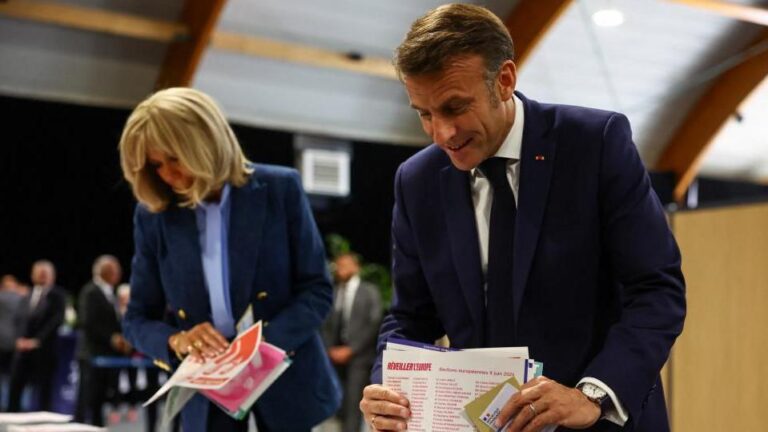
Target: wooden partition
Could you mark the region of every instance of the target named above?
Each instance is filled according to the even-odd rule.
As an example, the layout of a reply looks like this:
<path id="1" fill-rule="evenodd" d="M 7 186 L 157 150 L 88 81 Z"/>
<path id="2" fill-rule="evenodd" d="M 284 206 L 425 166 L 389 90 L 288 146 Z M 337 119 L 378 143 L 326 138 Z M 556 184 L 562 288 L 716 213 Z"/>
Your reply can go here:
<path id="1" fill-rule="evenodd" d="M 718 209 L 681 212 L 672 216 L 673 228 L 683 256 L 683 268 L 687 282 L 688 313 L 683 334 L 677 341 L 666 369 L 672 432 L 727 431 L 767 431 L 766 420 L 768 413 L 768 205 L 762 204 Z"/>

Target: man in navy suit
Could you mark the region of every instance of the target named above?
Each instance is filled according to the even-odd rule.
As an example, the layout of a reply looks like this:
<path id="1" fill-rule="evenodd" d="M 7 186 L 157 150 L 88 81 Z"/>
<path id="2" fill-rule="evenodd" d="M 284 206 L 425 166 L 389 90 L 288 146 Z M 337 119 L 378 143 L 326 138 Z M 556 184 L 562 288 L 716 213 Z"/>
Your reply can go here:
<path id="1" fill-rule="evenodd" d="M 532 380 L 507 402 L 499 417 L 500 425 L 513 418 L 508 431 L 537 431 L 550 424 L 562 429 L 665 431 L 669 428 L 659 373 L 683 324 L 685 313 L 684 283 L 679 251 L 633 143 L 628 120 L 621 114 L 585 108 L 537 103 L 515 92 L 516 74 L 511 37 L 501 21 L 484 8 L 468 5 L 445 5 L 416 20 L 396 53 L 395 64 L 424 129 L 435 142 L 402 164 L 396 175 L 393 220 L 393 268 L 396 296 L 380 331 L 379 352 L 393 335 L 430 343 L 446 333 L 453 347 L 529 346 L 531 357 L 544 362 L 545 377 Z M 405 428 L 410 412 L 407 398 L 379 384 L 373 384 L 364 390 L 360 408 L 373 430 L 399 430 Z M 381 356 L 372 371 L 372 382 L 381 383 Z"/>

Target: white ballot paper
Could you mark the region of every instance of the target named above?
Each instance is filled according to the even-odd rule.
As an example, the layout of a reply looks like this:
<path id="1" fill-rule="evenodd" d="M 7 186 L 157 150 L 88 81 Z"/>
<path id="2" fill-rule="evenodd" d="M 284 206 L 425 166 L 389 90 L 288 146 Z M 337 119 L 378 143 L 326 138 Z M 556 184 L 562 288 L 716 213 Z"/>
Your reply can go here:
<path id="1" fill-rule="evenodd" d="M 78 423 L 47 423 L 43 424 L 8 425 L 5 430 L 7 432 L 106 432 L 107 428 Z"/>
<path id="2" fill-rule="evenodd" d="M 514 376 L 519 383 L 524 383 L 531 379 L 536 368 L 534 360 L 519 357 L 520 351 L 493 350 L 440 352 L 427 349 L 407 350 L 388 349 L 383 352 L 382 374 L 384 384 L 409 399 L 412 415 L 408 422 L 408 431 L 441 432 L 473 431 L 475 429 L 465 416 L 464 407 L 502 382 Z"/>
<path id="3" fill-rule="evenodd" d="M 68 422 L 72 419 L 71 415 L 42 411 L 41 411 L 39 412 L 15 413 L 0 413 L 0 424 L 23 424 L 46 423 L 64 423 Z"/>

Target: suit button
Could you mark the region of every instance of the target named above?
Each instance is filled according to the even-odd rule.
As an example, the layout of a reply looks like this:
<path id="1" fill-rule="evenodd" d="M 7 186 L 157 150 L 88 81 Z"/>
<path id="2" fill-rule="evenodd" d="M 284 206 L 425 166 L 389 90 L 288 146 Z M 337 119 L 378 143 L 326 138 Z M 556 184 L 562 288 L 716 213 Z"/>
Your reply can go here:
<path id="1" fill-rule="evenodd" d="M 266 291 L 262 291 L 257 294 L 257 298 L 259 301 L 263 301 L 264 300 L 268 297 L 268 293 Z"/>
<path id="2" fill-rule="evenodd" d="M 178 315 L 182 320 L 186 320 L 186 314 L 184 310 L 183 309 L 179 309 L 178 311 Z"/>
<path id="3" fill-rule="evenodd" d="M 171 370 L 170 366 L 166 363 L 158 359 L 155 359 L 153 362 L 156 366 L 166 371 L 170 371 Z"/>

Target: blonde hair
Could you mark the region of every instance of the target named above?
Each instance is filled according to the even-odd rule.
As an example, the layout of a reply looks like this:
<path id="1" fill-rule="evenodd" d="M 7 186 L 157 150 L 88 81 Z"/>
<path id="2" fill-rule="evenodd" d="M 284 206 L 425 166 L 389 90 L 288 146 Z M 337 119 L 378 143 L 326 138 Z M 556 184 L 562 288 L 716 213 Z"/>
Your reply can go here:
<path id="1" fill-rule="evenodd" d="M 119 145 L 121 164 L 124 176 L 131 185 L 134 196 L 152 212 L 162 212 L 177 196 L 170 187 L 164 183 L 152 166 L 147 163 L 147 153 L 151 149 L 176 157 L 180 163 L 193 178 L 190 188 L 178 191 L 179 207 L 194 207 L 212 192 L 218 190 L 227 182 L 235 186 L 243 186 L 253 171 L 225 117 L 215 101 L 207 95 L 195 89 L 176 87 L 160 91 L 147 98 L 136 107 L 126 122 Z"/>

